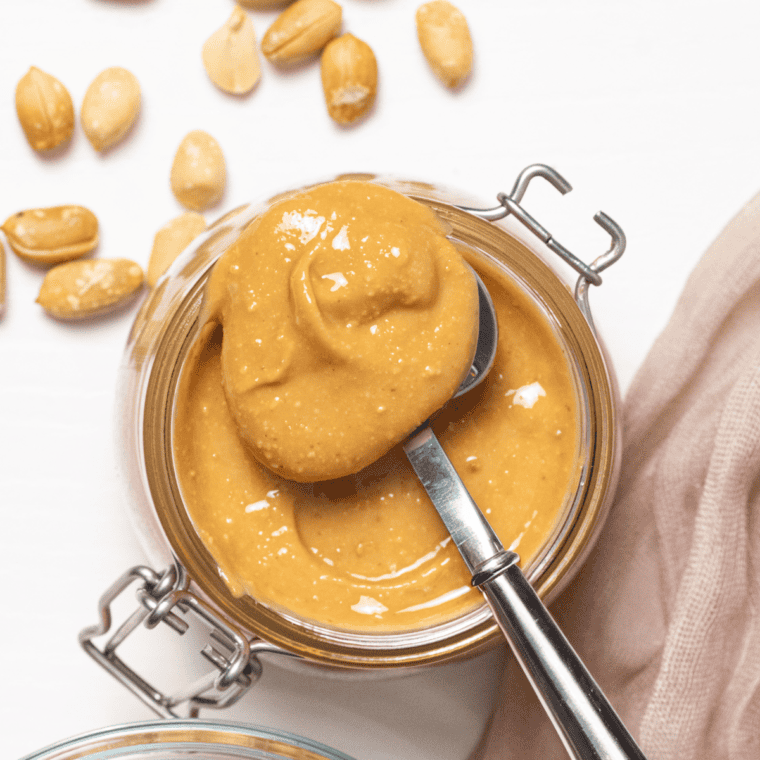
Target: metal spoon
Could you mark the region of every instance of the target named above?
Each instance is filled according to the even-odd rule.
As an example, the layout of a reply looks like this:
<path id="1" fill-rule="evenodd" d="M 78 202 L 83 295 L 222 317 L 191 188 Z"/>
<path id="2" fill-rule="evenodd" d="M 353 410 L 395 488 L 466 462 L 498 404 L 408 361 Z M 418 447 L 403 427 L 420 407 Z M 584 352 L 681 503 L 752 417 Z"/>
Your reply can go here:
<path id="1" fill-rule="evenodd" d="M 446 526 L 472 575 L 472 584 L 482 591 L 501 630 L 534 689 L 571 757 L 581 760 L 644 759 L 644 755 L 519 568 L 519 555 L 505 549 L 470 495 L 429 425 L 425 423 L 412 434 L 403 445 L 407 457 Z M 492 367 L 497 345 L 498 329 L 492 299 L 477 274 L 480 300 L 479 335 L 471 371 L 457 390 L 455 398 L 477 386 Z"/>

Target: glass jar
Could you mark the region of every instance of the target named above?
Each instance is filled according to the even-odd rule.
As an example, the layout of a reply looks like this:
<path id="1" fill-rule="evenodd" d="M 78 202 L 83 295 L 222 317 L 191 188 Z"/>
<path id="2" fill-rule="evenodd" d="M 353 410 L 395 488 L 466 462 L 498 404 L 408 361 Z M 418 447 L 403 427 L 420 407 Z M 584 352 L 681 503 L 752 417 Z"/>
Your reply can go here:
<path id="1" fill-rule="evenodd" d="M 197 330 L 197 318 L 207 277 L 216 260 L 258 214 L 282 195 L 261 204 L 239 207 L 218 220 L 180 256 L 150 294 L 135 320 L 125 353 L 118 392 L 118 451 L 131 513 L 151 563 L 168 570 L 161 575 L 147 568 L 132 568 L 101 599 L 102 624 L 83 632 L 81 640 L 88 652 L 161 714 L 172 715 L 176 700 L 152 693 L 119 661 L 114 649 L 130 631 L 121 628 L 107 647 L 98 650 L 92 640 L 109 629 L 111 601 L 135 579 L 142 584 L 138 594 L 142 607 L 133 624 L 185 626 L 176 613 L 195 613 L 206 621 L 223 645 L 205 653 L 218 670 L 204 687 L 217 689 L 216 702 L 229 702 L 255 678 L 257 652 L 274 653 L 333 672 L 385 673 L 450 661 L 478 653 L 501 639 L 485 603 L 456 618 L 415 631 L 366 633 L 334 629 L 282 614 L 250 597 L 236 598 L 228 591 L 215 563 L 198 536 L 185 509 L 173 465 L 171 433 L 175 393 L 180 372 Z M 612 237 L 611 249 L 588 266 L 560 245 L 520 204 L 530 180 L 540 176 L 565 193 L 570 186 L 548 166 L 533 165 L 521 173 L 511 193 L 498 195 L 498 207 L 481 209 L 457 192 L 425 184 L 363 175 L 345 175 L 337 179 L 359 179 L 382 183 L 431 207 L 450 228 L 451 241 L 506 271 L 543 314 L 564 354 L 571 371 L 576 397 L 578 438 L 574 478 L 559 521 L 539 553 L 523 569 L 542 599 L 549 602 L 571 579 L 599 534 L 616 484 L 620 448 L 616 385 L 588 307 L 588 285 L 601 283 L 599 272 L 621 256 L 626 242 L 620 228 L 602 213 L 594 218 Z M 574 294 L 555 265 L 558 256 L 579 275 Z"/>
<path id="2" fill-rule="evenodd" d="M 22 760 L 77 760 L 84 757 L 93 760 L 182 760 L 201 757 L 208 760 L 352 760 L 349 756 L 313 741 L 284 732 L 227 722 L 169 720 L 144 722 L 110 727 L 68 739 L 27 756 Z"/>

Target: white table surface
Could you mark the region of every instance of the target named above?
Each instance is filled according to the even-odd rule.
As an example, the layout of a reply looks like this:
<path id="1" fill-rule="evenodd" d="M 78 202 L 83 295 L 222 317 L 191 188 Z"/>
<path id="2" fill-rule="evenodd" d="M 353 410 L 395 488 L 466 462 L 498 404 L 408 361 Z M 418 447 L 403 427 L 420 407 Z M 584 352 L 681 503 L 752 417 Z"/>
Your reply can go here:
<path id="1" fill-rule="evenodd" d="M 577 189 L 565 198 L 547 187 L 531 189 L 524 203 L 567 246 L 589 260 L 607 249 L 609 240 L 591 219 L 600 208 L 619 222 L 629 236 L 627 253 L 590 297 L 624 390 L 663 325 L 699 255 L 760 184 L 760 62 L 757 43 L 760 6 L 749 0 L 638 0 L 634 2 L 535 0 L 529 3 L 463 0 L 477 49 L 474 76 L 460 92 L 449 93 L 433 78 L 418 49 L 413 20 L 417 0 L 344 0 L 344 27 L 373 45 L 381 76 L 376 106 L 369 118 L 352 128 L 338 128 L 326 115 L 316 63 L 283 73 L 264 61 L 262 81 L 249 97 L 230 97 L 213 88 L 201 65 L 200 46 L 233 10 L 231 0 L 4 0 L 0 14 L 0 218 L 30 207 L 80 203 L 93 209 L 101 222 L 100 257 L 130 257 L 146 265 L 155 231 L 181 210 L 168 188 L 169 167 L 179 141 L 190 129 L 203 128 L 218 138 L 228 160 L 229 182 L 221 205 L 206 214 L 209 220 L 246 201 L 344 171 L 370 171 L 456 186 L 495 206 L 495 193 L 509 189 L 518 171 L 532 162 L 548 163 L 564 174 Z M 47 318 L 35 301 L 43 274 L 7 252 L 8 306 L 0 324 L 0 567 L 3 592 L 0 610 L 0 705 L 3 757 L 14 758 L 74 733 L 124 721 L 151 718 L 150 712 L 90 661 L 77 645 L 77 632 L 96 620 L 96 599 L 116 575 L 145 559 L 118 500 L 113 457 L 113 393 L 122 348 L 136 309 L 86 324 L 67 325 Z M 266 668 L 262 681 L 233 710 L 230 717 L 305 734 L 363 759 L 463 760 L 476 742 L 491 708 L 498 658 L 493 656 L 399 680 L 348 684 Z M 78 127 L 70 146 L 47 157 L 34 154 L 23 137 L 12 102 L 15 85 L 31 64 L 54 74 L 69 88 L 77 108 L 90 81 L 106 66 L 121 65 L 135 73 L 143 88 L 142 116 L 127 140 L 106 154 L 97 155 Z M 250 12 L 260 38 L 275 13 Z"/>

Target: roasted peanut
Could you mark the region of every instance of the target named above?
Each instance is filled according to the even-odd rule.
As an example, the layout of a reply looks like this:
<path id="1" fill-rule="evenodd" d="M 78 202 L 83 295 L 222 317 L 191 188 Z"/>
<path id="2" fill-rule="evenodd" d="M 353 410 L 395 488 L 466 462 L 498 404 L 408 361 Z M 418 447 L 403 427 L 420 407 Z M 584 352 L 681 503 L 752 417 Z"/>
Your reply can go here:
<path id="1" fill-rule="evenodd" d="M 423 53 L 436 76 L 448 87 L 454 88 L 460 85 L 469 75 L 472 69 L 473 49 L 471 36 L 467 22 L 463 14 L 453 5 L 445 0 L 434 0 L 419 7 L 416 13 L 416 22 L 418 37 Z"/>
<path id="2" fill-rule="evenodd" d="M 272 62 L 282 64 L 292 63 L 319 51 L 339 32 L 342 21 L 342 7 L 331 0 L 298 0 L 281 13 L 267 31 L 262 40 L 262 53 Z"/>
<path id="3" fill-rule="evenodd" d="M 70 94 L 61 82 L 51 75 L 35 67 L 31 67 L 18 83 L 15 96 L 16 109 L 19 121 L 29 143 L 34 150 L 41 151 L 50 150 L 70 139 L 74 126 L 74 115 L 73 104 Z"/>
<path id="4" fill-rule="evenodd" d="M 202 55 L 204 66 L 209 77 L 215 85 L 226 92 L 234 94 L 242 94 L 250 91 L 260 78 L 260 67 L 253 24 L 245 12 L 236 4 L 228 21 L 207 40 L 202 49 Z"/>
<path id="5" fill-rule="evenodd" d="M 80 120 L 86 136 L 96 151 L 105 150 L 121 140 L 133 124 L 139 112 L 141 99 L 140 85 L 136 77 L 126 69 L 119 67 L 111 67 L 100 73 L 90 85 L 85 94 L 80 113 Z"/>
<path id="6" fill-rule="evenodd" d="M 293 0 L 237 0 L 239 5 L 256 10 L 266 10 L 285 5 Z"/>
<path id="7" fill-rule="evenodd" d="M 155 235 L 146 275 L 146 282 L 152 288 L 161 276 L 168 268 L 176 258 L 207 226 L 204 217 L 196 212 L 188 211 L 171 220 L 160 229 Z"/>
<path id="8" fill-rule="evenodd" d="M 324 95 L 329 115 L 338 123 L 346 124 L 356 121 L 368 111 L 374 102 L 377 85 L 377 63 L 373 52 L 369 45 L 351 34 L 346 33 L 328 43 L 321 56 L 321 75 Z"/>
<path id="9" fill-rule="evenodd" d="M 44 278 L 37 301 L 49 314 L 60 319 L 72 320 L 90 317 L 115 309 L 130 299 L 139 289 L 143 282 L 143 272 L 139 265 L 127 259 L 92 259 L 61 264 L 51 269 Z"/>
<path id="10" fill-rule="evenodd" d="M 213 205 L 222 197 L 226 181 L 226 170 L 224 157 L 218 142 L 209 134 L 201 130 L 195 130 L 186 135 L 179 146 L 172 165 L 170 179 L 172 191 L 179 202 L 190 210 L 200 211 Z"/>
<path id="11" fill-rule="evenodd" d="M 0 241 L 0 318 L 3 314 L 5 309 L 6 299 L 6 264 L 4 247 Z"/>
<path id="12" fill-rule="evenodd" d="M 90 252 L 97 246 L 99 238 L 98 220 L 90 210 L 81 206 L 70 205 L 55 207 L 32 209 L 19 212 L 11 216 L 3 223 L 2 228 L 12 249 L 22 258 L 36 264 L 55 264 L 80 257 Z"/>

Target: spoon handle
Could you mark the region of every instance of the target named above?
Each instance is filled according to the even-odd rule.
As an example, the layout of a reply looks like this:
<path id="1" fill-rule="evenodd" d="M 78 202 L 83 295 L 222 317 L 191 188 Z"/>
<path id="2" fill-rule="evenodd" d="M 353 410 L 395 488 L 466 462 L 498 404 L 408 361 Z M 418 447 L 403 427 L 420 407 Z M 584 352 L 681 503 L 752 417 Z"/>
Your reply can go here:
<path id="1" fill-rule="evenodd" d="M 504 549 L 429 427 L 423 426 L 403 444 L 405 453 L 448 529 L 473 576 L 473 584 L 482 591 L 499 626 L 545 709 L 571 757 L 580 760 L 646 760 L 642 752 L 519 568 L 517 554 Z"/>
<path id="2" fill-rule="evenodd" d="M 644 760 L 644 755 L 515 562 L 479 585 L 516 658 L 529 680 L 571 757 L 586 760 Z"/>

